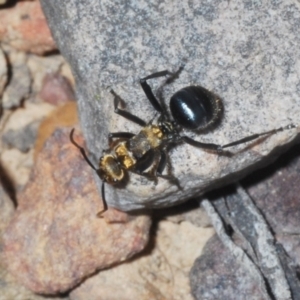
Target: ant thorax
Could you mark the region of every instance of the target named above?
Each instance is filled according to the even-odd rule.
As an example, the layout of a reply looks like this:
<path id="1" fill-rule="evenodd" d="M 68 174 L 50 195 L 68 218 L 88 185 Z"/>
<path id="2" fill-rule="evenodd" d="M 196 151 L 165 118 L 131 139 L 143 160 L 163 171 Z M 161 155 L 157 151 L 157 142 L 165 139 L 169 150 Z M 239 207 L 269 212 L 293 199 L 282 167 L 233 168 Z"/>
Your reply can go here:
<path id="1" fill-rule="evenodd" d="M 156 125 L 150 124 L 146 126 L 139 132 L 139 133 L 129 140 L 126 143 L 128 149 L 133 155 L 136 159 L 143 157 L 149 150 L 158 148 L 161 144 L 165 136 L 160 126 Z"/>
<path id="2" fill-rule="evenodd" d="M 157 125 L 149 124 L 143 128 L 140 132 L 127 141 L 121 140 L 117 142 L 112 149 L 108 149 L 100 159 L 99 168 L 99 174 L 102 180 L 106 182 L 111 184 L 115 184 L 120 182 L 124 179 L 126 171 L 130 170 L 136 167 L 137 161 L 145 155 L 150 150 L 158 148 L 161 145 L 162 141 L 165 137 L 161 127 Z"/>

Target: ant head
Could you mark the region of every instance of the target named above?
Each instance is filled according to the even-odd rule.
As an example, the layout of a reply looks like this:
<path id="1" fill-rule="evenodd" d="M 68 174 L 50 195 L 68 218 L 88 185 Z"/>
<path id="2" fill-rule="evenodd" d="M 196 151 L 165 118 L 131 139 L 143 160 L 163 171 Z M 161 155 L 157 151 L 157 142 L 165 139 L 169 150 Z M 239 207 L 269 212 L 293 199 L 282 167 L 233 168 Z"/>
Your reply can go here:
<path id="1" fill-rule="evenodd" d="M 111 154 L 104 154 L 100 159 L 99 164 L 99 168 L 98 172 L 97 172 L 102 181 L 112 185 L 120 183 L 124 179 L 125 175 L 123 169 L 116 158 Z"/>

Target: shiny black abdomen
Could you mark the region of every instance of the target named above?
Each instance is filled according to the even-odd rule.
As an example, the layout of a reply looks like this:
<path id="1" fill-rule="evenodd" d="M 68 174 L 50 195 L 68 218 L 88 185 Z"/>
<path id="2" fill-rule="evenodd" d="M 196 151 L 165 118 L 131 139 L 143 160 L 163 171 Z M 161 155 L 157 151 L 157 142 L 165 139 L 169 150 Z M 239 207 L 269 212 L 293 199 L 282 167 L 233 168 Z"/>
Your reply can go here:
<path id="1" fill-rule="evenodd" d="M 182 89 L 177 92 L 171 97 L 170 104 L 170 109 L 173 116 L 175 122 L 184 128 L 189 129 L 202 129 L 206 128 L 216 122 L 220 116 L 222 108 L 220 99 L 204 88 L 200 86 L 189 86 Z"/>

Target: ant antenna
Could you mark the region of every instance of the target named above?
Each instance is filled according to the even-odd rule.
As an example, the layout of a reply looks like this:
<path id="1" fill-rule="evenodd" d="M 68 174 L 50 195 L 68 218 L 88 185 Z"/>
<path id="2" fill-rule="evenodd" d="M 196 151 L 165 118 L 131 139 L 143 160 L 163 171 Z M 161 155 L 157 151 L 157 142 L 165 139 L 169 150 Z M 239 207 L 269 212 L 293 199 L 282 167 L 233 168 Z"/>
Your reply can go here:
<path id="1" fill-rule="evenodd" d="M 97 217 L 102 218 L 103 218 L 102 214 L 108 209 L 107 204 L 105 198 L 105 182 L 103 179 L 101 189 L 101 193 L 103 201 L 103 206 L 104 206 L 102 210 L 97 213 Z"/>
<path id="2" fill-rule="evenodd" d="M 88 157 L 83 147 L 82 147 L 75 141 L 73 136 L 74 134 L 75 129 L 73 128 L 70 133 L 70 139 L 72 143 L 73 144 L 79 149 L 82 155 L 91 168 L 95 170 L 96 172 L 98 171 L 91 162 Z"/>
<path id="3" fill-rule="evenodd" d="M 92 169 L 96 171 L 96 172 L 99 176 L 99 170 L 95 168 L 95 167 L 90 160 L 87 155 L 84 148 L 79 145 L 74 139 L 74 133 L 75 129 L 73 128 L 70 133 L 70 140 L 72 143 L 74 145 L 79 149 L 81 153 L 85 160 Z M 101 193 L 104 209 L 97 213 L 98 218 L 99 217 L 101 217 L 102 213 L 106 211 L 107 209 L 107 205 L 105 197 L 105 180 L 102 181 Z"/>

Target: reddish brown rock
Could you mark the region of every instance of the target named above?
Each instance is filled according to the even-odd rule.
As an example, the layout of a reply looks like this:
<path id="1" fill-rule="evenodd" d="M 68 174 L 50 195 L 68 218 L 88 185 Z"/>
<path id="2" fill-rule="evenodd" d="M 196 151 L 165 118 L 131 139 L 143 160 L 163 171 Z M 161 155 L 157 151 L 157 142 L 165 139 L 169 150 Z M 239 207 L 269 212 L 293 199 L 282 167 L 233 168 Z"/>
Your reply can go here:
<path id="1" fill-rule="evenodd" d="M 192 300 L 188 278 L 188 273 L 195 259 L 202 251 L 204 245 L 214 232 L 213 228 L 200 228 L 195 226 L 188 221 L 184 221 L 178 224 L 164 220 L 160 220 L 156 225 L 150 242 L 146 250 L 135 258 L 130 261 L 100 272 L 87 280 L 71 292 L 69 296 L 71 300 L 124 300 L 131 299 L 146 300 L 153 299 Z"/>
<path id="2" fill-rule="evenodd" d="M 77 106 L 76 102 L 71 101 L 63 105 L 58 107 L 45 118 L 42 122 L 39 128 L 34 151 L 34 158 L 36 159 L 44 145 L 45 141 L 50 137 L 57 128 L 71 126 L 69 127 L 73 127 L 78 123 Z"/>
<path id="3" fill-rule="evenodd" d="M 93 178 L 93 171 L 82 158 L 77 148 L 69 142 L 70 128 L 56 130 L 52 136 L 46 143 L 38 158 L 30 180 L 23 193 L 18 196 L 19 204 L 16 213 L 4 235 L 4 254 L 9 270 L 21 283 L 35 292 L 49 294 L 53 294 L 66 291 L 78 284 L 84 279 L 98 270 L 125 260 L 142 250 L 147 242 L 150 223 L 150 217 L 143 215 L 136 217 L 128 216 L 128 223 L 108 223 L 102 218 L 97 218 L 95 214 L 102 209 L 102 202 L 96 189 Z M 82 139 L 76 134 L 76 139 L 79 143 L 83 143 Z"/>
<path id="4" fill-rule="evenodd" d="M 75 85 L 73 76 L 69 66 L 61 55 L 57 54 L 50 55 L 44 56 L 40 56 L 31 54 L 27 56 L 27 61 L 26 63 L 32 75 L 32 92 L 37 95 L 36 101 L 45 101 L 40 97 L 40 93 L 43 88 L 44 82 L 44 78 L 49 74 L 54 74 L 58 73 L 62 76 L 66 77 L 73 87 Z"/>
<path id="5" fill-rule="evenodd" d="M 75 100 L 75 96 L 74 91 L 68 79 L 60 74 L 61 73 L 55 72 L 57 73 L 49 73 L 44 77 L 42 85 L 42 88 L 39 94 L 40 98 L 46 102 L 55 105 L 63 104 L 69 101 L 74 100 Z"/>
<path id="6" fill-rule="evenodd" d="M 7 271 L 1 249 L 2 249 L 2 236 L 4 231 L 13 215 L 15 209 L 12 201 L 13 195 L 13 190 L 9 189 L 10 183 L 3 177 L 3 173 L 1 170 L 1 182 L 4 184 L 0 184 L 0 300 L 22 300 L 26 299 L 35 300 L 42 300 L 46 298 L 34 294 L 30 291 L 24 287 L 16 283 L 14 278 Z M 60 299 L 63 300 L 63 299 L 67 300 L 67 298 L 53 298 L 56 300 Z M 9 194 L 5 191 L 4 186 L 9 192 Z"/>
<path id="7" fill-rule="evenodd" d="M 22 51 L 26 51 L 38 54 L 41 54 L 57 49 L 40 6 L 40 1 L 26 2 L 19 2 L 13 7 L 0 10 L 0 41 L 10 45 L 15 48 Z"/>
<path id="8" fill-rule="evenodd" d="M 25 287 L 16 282 L 15 278 L 8 272 L 4 266 L 4 262 L 0 261 L 0 299 L 3 300 L 49 300 L 48 296 L 47 298 L 41 295 L 36 294 L 29 290 Z M 52 297 L 49 299 L 54 300 L 69 300 L 69 297 L 65 296 L 59 296 L 57 297 Z"/>

